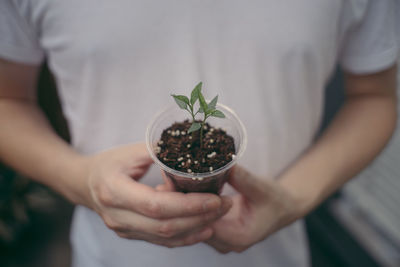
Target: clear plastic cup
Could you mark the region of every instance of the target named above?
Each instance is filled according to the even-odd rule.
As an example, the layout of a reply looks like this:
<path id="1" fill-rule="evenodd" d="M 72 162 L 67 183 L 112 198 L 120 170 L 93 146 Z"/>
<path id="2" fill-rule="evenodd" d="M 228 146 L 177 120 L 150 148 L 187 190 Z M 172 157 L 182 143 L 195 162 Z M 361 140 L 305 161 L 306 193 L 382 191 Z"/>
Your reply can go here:
<path id="1" fill-rule="evenodd" d="M 224 129 L 227 133 L 233 137 L 236 151 L 236 156 L 227 164 L 220 168 L 210 172 L 200 173 L 189 173 L 178 171 L 169 167 L 160 161 L 156 156 L 155 149 L 163 131 L 175 122 L 182 122 L 190 116 L 187 112 L 181 109 L 174 103 L 173 103 L 160 112 L 152 119 L 147 128 L 146 135 L 146 142 L 147 148 L 153 160 L 170 179 L 174 185 L 176 190 L 180 192 L 205 192 L 217 194 L 221 192 L 223 186 L 227 179 L 231 169 L 244 152 L 247 144 L 247 135 L 245 127 L 233 110 L 222 104 L 217 104 L 217 108 L 225 114 L 226 118 L 220 118 L 208 117 L 207 122 L 214 127 Z"/>

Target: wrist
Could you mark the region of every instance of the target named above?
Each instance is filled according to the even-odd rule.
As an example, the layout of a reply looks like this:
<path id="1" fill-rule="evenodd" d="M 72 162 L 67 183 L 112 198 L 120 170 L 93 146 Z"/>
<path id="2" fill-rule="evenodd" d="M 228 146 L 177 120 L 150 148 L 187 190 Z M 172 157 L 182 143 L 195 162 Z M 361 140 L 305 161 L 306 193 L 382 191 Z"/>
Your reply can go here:
<path id="1" fill-rule="evenodd" d="M 89 175 L 90 157 L 86 156 L 77 153 L 73 153 L 68 159 L 64 161 L 65 165 L 59 170 L 58 169 L 60 182 L 53 187 L 58 191 L 71 202 L 78 205 L 82 205 L 86 206 L 90 208 L 91 204 L 87 180 Z"/>
<path id="2" fill-rule="evenodd" d="M 295 180 L 283 177 L 277 181 L 278 183 L 286 194 L 286 197 L 290 200 L 291 204 L 290 211 L 290 215 L 293 219 L 293 221 L 301 218 L 305 216 L 317 205 L 317 201 L 313 194 L 316 192 L 309 192 L 308 190 L 304 190 L 304 187 L 300 186 L 298 180 Z"/>

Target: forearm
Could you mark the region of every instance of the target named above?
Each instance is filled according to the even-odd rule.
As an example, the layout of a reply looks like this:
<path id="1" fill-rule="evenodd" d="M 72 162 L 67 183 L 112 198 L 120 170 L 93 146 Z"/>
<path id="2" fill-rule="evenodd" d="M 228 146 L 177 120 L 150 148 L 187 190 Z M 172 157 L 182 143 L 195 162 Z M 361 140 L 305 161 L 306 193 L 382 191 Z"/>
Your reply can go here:
<path id="1" fill-rule="evenodd" d="M 0 98 L 0 123 L 1 127 L 0 136 L 0 160 L 27 176 L 56 190 L 75 203 L 87 205 L 84 197 L 86 185 L 82 176 L 85 158 L 77 153 L 65 142 L 55 134 L 42 113 L 33 101 L 8 98 Z"/>
<path id="2" fill-rule="evenodd" d="M 352 97 L 348 97 L 347 101 L 339 112 L 331 125 L 319 139 L 302 157 L 283 173 L 279 182 L 296 200 L 298 217 L 303 216 L 319 204 L 333 192 L 368 165 L 381 151 L 390 138 L 394 130 L 396 121 L 396 104 L 395 97 L 390 97 L 383 95 L 366 94 Z"/>

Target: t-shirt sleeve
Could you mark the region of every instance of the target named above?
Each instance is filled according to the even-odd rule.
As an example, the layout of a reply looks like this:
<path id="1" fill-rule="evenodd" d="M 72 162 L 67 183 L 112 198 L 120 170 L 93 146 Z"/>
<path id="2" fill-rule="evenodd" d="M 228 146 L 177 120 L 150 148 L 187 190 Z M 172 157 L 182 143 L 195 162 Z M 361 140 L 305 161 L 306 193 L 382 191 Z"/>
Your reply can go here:
<path id="1" fill-rule="evenodd" d="M 393 0 L 370 0 L 366 6 L 361 19 L 351 26 L 347 33 L 343 43 L 339 58 L 339 62 L 344 70 L 358 74 L 364 74 L 376 72 L 386 69 L 395 63 L 399 54 L 399 39 L 397 27 L 400 23 L 396 15 L 396 10 L 400 5 Z M 355 14 L 359 10 L 354 10 Z"/>
<path id="2" fill-rule="evenodd" d="M 29 24 L 27 20 L 19 13 L 14 1 L 10 0 L 0 0 L 0 58 L 20 63 L 32 64 L 36 65 L 42 62 L 44 57 L 44 53 L 39 43 L 37 34 L 33 26 Z"/>

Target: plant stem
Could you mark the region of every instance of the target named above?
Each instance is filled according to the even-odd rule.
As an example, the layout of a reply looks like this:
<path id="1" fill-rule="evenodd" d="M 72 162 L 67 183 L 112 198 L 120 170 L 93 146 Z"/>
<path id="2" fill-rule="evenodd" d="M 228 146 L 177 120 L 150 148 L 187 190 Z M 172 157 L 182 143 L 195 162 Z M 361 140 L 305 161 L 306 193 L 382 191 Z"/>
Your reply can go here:
<path id="1" fill-rule="evenodd" d="M 203 145 L 202 138 L 203 140 L 202 136 L 203 138 L 203 134 L 204 120 L 201 125 L 200 134 L 200 148 L 202 149 Z"/>
<path id="2" fill-rule="evenodd" d="M 187 109 L 186 110 L 191 114 L 192 118 L 192 123 L 196 122 L 195 121 L 195 116 L 193 112 L 193 107 L 190 105 L 188 105 L 190 109 L 191 110 Z"/>
<path id="3" fill-rule="evenodd" d="M 200 147 L 202 150 L 203 146 L 203 130 L 205 123 L 205 122 L 207 118 L 205 114 L 204 117 L 204 118 L 202 122 L 201 121 L 200 136 Z"/>

